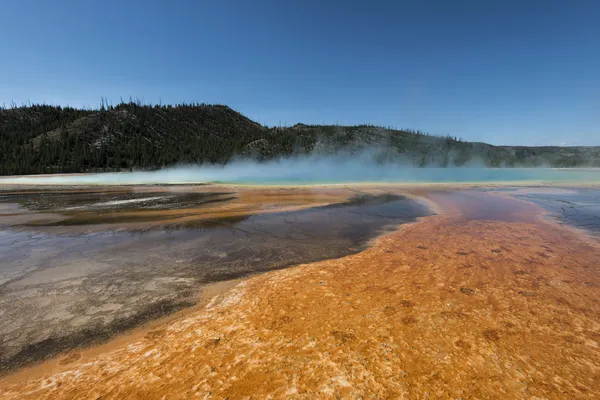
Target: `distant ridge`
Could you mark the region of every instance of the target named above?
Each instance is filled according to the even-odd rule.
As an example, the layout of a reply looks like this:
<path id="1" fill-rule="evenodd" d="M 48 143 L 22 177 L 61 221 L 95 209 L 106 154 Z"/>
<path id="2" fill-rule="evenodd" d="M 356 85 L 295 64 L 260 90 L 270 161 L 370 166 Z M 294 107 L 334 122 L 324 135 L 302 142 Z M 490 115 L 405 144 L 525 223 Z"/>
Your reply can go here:
<path id="1" fill-rule="evenodd" d="M 468 142 L 449 136 L 444 137 L 429 135 L 418 131 L 389 129 L 370 125 L 350 126 L 296 124 L 290 127 L 265 127 L 224 105 L 191 104 L 150 106 L 134 102 L 129 102 L 93 110 L 44 105 L 34 105 L 0 109 L 0 175 L 111 171 L 139 169 L 155 169 L 175 164 L 204 163 L 225 163 L 235 157 L 246 157 L 261 161 L 282 157 L 306 154 L 333 154 L 341 151 L 353 154 L 369 150 L 378 161 L 403 161 L 418 166 L 462 166 L 475 162 L 494 167 L 505 166 L 537 166 L 570 167 L 600 166 L 600 147 L 558 147 L 494 146 L 483 143 Z"/>

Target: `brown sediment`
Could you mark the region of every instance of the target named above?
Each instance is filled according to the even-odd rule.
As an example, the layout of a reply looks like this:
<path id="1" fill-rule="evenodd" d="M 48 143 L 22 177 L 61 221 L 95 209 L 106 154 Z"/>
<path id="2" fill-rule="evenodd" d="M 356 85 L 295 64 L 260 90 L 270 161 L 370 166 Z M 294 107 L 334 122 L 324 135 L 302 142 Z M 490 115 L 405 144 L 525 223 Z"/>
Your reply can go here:
<path id="1" fill-rule="evenodd" d="M 341 188 L 319 189 L 305 188 L 298 189 L 276 188 L 258 190 L 249 188 L 222 193 L 215 192 L 213 187 L 204 186 L 185 186 L 172 188 L 163 186 L 134 188 L 112 187 L 101 190 L 92 188 L 86 189 L 54 190 L 50 193 L 68 195 L 82 193 L 101 195 L 116 195 L 137 192 L 160 195 L 176 192 L 191 193 L 204 193 L 215 196 L 204 204 L 182 208 L 169 209 L 167 205 L 158 209 L 126 208 L 118 206 L 108 210 L 102 210 L 85 208 L 73 210 L 62 210 L 55 207 L 43 212 L 36 212 L 25 208 L 11 207 L 11 214 L 2 214 L 2 225 L 21 225 L 26 224 L 30 227 L 45 228 L 48 230 L 62 230 L 63 226 L 73 227 L 82 226 L 82 230 L 86 231 L 111 229 L 116 223 L 122 229 L 141 229 L 164 225 L 173 225 L 216 221 L 268 213 L 296 211 L 307 208 L 323 206 L 346 201 L 355 193 Z M 41 191 L 12 191 L 11 195 L 49 194 Z M 19 205 L 12 203 L 4 204 L 5 208 Z"/>
<path id="2" fill-rule="evenodd" d="M 123 398 L 284 398 L 498 398 L 592 399 L 600 397 L 600 247 L 569 229 L 539 220 L 540 209 L 494 195 L 482 198 L 476 193 L 453 199 L 431 196 L 448 213 L 424 219 L 377 240 L 370 249 L 344 258 L 303 265 L 250 278 L 233 288 L 223 300 L 163 325 L 153 334 L 84 360 L 75 358 L 40 377 L 15 375 L 0 381 L 0 397 L 10 399 Z M 473 206 L 488 201 L 490 212 Z M 491 212 L 494 206 L 502 208 L 502 213 Z"/>

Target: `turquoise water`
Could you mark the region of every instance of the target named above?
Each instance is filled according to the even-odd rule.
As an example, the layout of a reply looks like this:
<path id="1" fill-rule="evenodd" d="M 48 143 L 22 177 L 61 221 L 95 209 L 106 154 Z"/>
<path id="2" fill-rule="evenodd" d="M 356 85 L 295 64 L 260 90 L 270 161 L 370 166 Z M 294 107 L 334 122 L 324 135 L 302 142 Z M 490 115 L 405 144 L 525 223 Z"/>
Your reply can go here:
<path id="1" fill-rule="evenodd" d="M 201 166 L 169 168 L 158 171 L 88 174 L 9 177 L 0 178 L 0 183 L 23 184 L 80 185 L 89 184 L 105 185 L 118 184 L 157 184 L 180 183 L 204 183 L 213 182 L 247 184 L 318 184 L 376 182 L 409 183 L 525 182 L 546 183 L 600 183 L 600 169 L 501 168 L 416 168 L 393 165 L 381 165 L 346 162 L 299 162 L 288 161 L 261 164 L 253 163 L 235 163 L 225 166 Z"/>
<path id="2" fill-rule="evenodd" d="M 395 171 L 359 171 L 351 176 L 344 171 L 337 173 L 333 171 L 328 173 L 326 177 L 318 177 L 312 178 L 299 173 L 289 173 L 286 177 L 262 178 L 233 179 L 232 183 L 277 184 L 353 183 L 370 182 L 393 183 L 452 183 L 509 182 L 572 183 L 600 183 L 600 169 L 578 170 L 552 169 L 530 169 L 494 168 L 412 168 Z"/>

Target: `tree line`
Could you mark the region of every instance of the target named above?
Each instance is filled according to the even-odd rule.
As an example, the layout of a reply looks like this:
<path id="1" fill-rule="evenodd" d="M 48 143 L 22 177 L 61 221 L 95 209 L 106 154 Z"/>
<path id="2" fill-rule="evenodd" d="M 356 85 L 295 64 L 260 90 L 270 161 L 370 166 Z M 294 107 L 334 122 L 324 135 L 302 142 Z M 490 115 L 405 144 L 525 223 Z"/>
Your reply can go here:
<path id="1" fill-rule="evenodd" d="M 113 107 L 103 100 L 99 109 L 84 109 L 38 104 L 0 108 L 0 175 L 116 171 L 124 171 L 159 168 L 175 164 L 225 163 L 236 157 L 250 157 L 259 161 L 316 151 L 331 153 L 342 150 L 359 151 L 370 146 L 377 147 L 383 160 L 401 158 L 406 159 L 419 166 L 441 166 L 464 165 L 474 158 L 489 166 L 544 165 L 561 166 L 596 165 L 600 157 L 600 149 L 571 148 L 567 150 L 555 147 L 540 148 L 497 146 L 467 142 L 452 135 L 434 136 L 417 130 L 384 128 L 371 125 L 350 126 L 298 124 L 286 127 L 264 127 L 224 105 L 189 104 L 169 105 L 145 105 L 138 101 L 123 102 Z"/>

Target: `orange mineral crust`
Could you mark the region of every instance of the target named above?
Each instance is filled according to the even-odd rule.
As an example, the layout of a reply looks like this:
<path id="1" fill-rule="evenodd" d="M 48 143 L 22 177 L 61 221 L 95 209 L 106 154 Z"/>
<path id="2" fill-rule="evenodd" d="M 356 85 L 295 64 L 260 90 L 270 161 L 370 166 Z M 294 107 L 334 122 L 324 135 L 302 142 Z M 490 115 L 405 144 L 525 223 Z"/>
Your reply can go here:
<path id="1" fill-rule="evenodd" d="M 463 218 L 456 212 L 424 219 L 376 240 L 372 247 L 360 253 L 342 258 L 267 273 L 243 281 L 221 298 L 155 330 L 141 339 L 88 359 L 64 360 L 62 368 L 47 371 L 43 377 L 24 374 L 5 378 L 0 384 L 1 399 L 51 399 L 268 398 L 495 399 L 600 399 L 600 251 L 596 243 L 577 232 L 533 218 L 522 220 L 488 220 Z"/>

